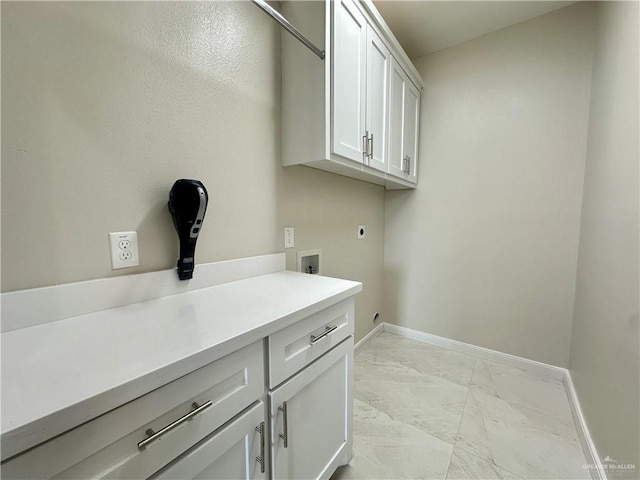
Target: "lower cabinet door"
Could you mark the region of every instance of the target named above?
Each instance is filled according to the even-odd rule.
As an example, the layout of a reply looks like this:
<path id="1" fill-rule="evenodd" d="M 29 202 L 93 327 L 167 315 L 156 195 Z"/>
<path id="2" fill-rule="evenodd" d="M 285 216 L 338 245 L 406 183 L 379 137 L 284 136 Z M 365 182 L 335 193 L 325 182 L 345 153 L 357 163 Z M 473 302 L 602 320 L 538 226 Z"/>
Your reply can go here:
<path id="1" fill-rule="evenodd" d="M 267 460 L 265 456 L 267 447 L 267 431 L 264 419 L 265 413 L 265 407 L 263 402 L 258 402 L 256 405 L 220 430 L 196 445 L 150 478 L 157 479 L 222 479 L 229 480 L 246 479 L 266 479 Z"/>
<path id="2" fill-rule="evenodd" d="M 334 472 L 338 466 L 346 464 L 351 459 L 352 441 L 352 401 L 353 337 L 350 337 L 277 388 L 269 393 L 270 398 L 272 479 L 328 479 Z"/>

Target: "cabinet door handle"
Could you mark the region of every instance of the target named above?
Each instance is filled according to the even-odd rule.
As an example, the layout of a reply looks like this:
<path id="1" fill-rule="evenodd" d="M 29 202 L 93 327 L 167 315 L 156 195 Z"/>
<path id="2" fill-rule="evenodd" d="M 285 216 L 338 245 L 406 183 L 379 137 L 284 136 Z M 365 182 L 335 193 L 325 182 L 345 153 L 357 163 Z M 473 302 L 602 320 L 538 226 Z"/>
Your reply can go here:
<path id="1" fill-rule="evenodd" d="M 372 133 L 369 140 L 370 142 L 369 158 L 372 159 L 373 159 L 373 133 Z"/>
<path id="2" fill-rule="evenodd" d="M 260 433 L 260 455 L 256 457 L 256 462 L 260 463 L 261 469 L 261 473 L 265 473 L 265 422 L 261 422 L 260 425 L 255 427 L 255 430 Z"/>
<path id="3" fill-rule="evenodd" d="M 408 155 L 406 155 L 403 159 L 403 172 L 410 174 L 411 157 Z"/>
<path id="4" fill-rule="evenodd" d="M 210 400 L 201 406 L 196 402 L 192 403 L 193 410 L 170 424 L 166 426 L 157 432 L 155 432 L 150 428 L 146 430 L 146 434 L 150 436 L 138 443 L 138 449 L 143 450 L 151 443 L 183 423 L 190 420 L 212 405 L 212 401 Z"/>
<path id="5" fill-rule="evenodd" d="M 313 335 L 310 336 L 310 344 L 312 345 L 314 344 L 338 328 L 336 324 L 331 326 L 327 326 L 325 327 L 325 331 L 321 334 L 317 336 Z"/>
<path id="6" fill-rule="evenodd" d="M 283 433 L 279 433 L 279 437 L 283 439 L 284 447 L 284 448 L 288 448 L 288 431 L 287 408 L 287 401 L 283 401 L 282 407 L 278 407 L 279 410 L 283 412 Z"/>
<path id="7" fill-rule="evenodd" d="M 368 140 L 369 132 L 367 131 L 365 131 L 365 135 L 363 137 L 363 148 L 362 146 L 363 154 L 363 161 L 369 156 L 368 149 Z"/>

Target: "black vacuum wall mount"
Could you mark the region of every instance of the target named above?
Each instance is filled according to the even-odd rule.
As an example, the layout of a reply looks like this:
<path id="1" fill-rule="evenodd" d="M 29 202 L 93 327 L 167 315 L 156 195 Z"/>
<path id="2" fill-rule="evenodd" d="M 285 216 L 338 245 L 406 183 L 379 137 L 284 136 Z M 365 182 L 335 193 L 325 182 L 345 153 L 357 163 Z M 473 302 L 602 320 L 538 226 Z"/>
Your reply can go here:
<path id="1" fill-rule="evenodd" d="M 195 265 L 195 251 L 197 239 L 202 227 L 208 201 L 208 193 L 201 181 L 187 179 L 179 179 L 174 184 L 170 192 L 168 206 L 179 238 L 180 248 L 179 258 L 177 264 L 179 280 L 187 280 L 192 278 Z"/>

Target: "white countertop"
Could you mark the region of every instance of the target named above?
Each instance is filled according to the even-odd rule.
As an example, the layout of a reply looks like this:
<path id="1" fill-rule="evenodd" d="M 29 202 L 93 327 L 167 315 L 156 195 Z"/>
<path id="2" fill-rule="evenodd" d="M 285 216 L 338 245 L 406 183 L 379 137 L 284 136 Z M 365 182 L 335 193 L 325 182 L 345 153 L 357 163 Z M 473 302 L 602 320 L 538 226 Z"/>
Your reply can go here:
<path id="1" fill-rule="evenodd" d="M 1 406 L 2 458 L 7 458 L 123 404 L 253 342 L 361 291 L 362 283 L 287 271 L 282 271 L 56 321 L 2 333 L 2 402 Z"/>

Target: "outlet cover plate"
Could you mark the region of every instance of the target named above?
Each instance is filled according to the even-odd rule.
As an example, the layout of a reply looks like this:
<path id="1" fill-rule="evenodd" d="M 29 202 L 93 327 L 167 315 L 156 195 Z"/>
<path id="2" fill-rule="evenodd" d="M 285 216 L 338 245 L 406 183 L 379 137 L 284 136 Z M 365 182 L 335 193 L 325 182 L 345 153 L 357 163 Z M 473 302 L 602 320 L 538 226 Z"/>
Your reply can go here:
<path id="1" fill-rule="evenodd" d="M 294 237 L 294 227 L 285 227 L 284 230 L 284 248 L 293 248 L 295 244 Z"/>
<path id="2" fill-rule="evenodd" d="M 133 231 L 121 232 L 109 233 L 111 255 L 112 269 L 117 269 L 138 266 L 139 264 L 139 256 L 137 236 L 137 232 Z"/>

